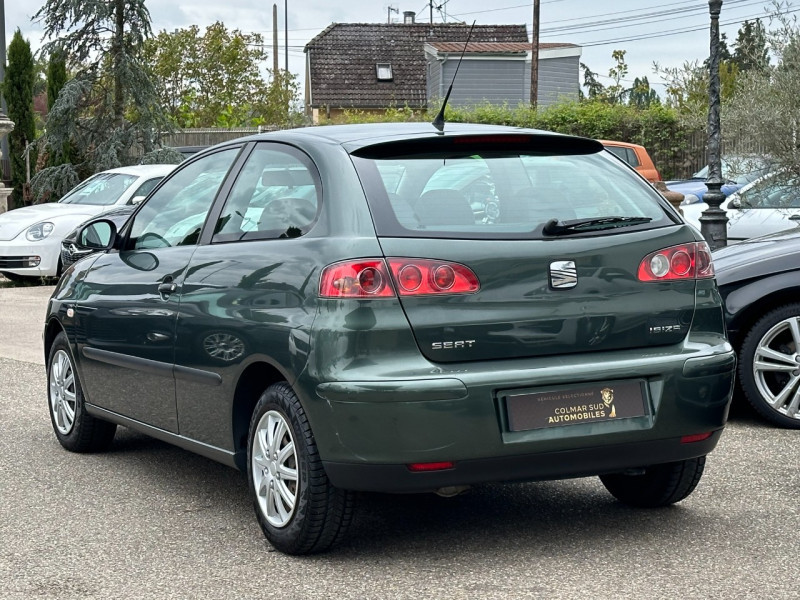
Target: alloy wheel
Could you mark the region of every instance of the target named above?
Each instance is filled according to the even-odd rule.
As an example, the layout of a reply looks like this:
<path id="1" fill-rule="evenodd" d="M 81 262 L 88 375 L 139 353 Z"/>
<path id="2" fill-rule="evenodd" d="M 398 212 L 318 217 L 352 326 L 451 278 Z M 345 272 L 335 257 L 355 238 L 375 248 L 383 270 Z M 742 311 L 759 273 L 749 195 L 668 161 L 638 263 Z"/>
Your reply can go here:
<path id="1" fill-rule="evenodd" d="M 279 528 L 285 527 L 291 520 L 297 504 L 297 497 L 300 485 L 297 456 L 297 452 L 289 423 L 281 413 L 271 409 L 261 417 L 256 428 L 252 453 L 251 466 L 258 507 L 270 525 Z"/>
<path id="2" fill-rule="evenodd" d="M 757 389 L 766 402 L 777 412 L 788 417 L 800 420 L 800 317 L 792 316 L 778 322 L 766 332 L 757 345 L 753 362 L 753 372 Z"/>
<path id="3" fill-rule="evenodd" d="M 61 434 L 66 435 L 70 433 L 74 426 L 76 411 L 76 390 L 75 375 L 71 359 L 64 350 L 58 350 L 53 357 L 50 371 L 49 384 L 51 410 L 54 418 L 54 423 L 57 429 Z"/>

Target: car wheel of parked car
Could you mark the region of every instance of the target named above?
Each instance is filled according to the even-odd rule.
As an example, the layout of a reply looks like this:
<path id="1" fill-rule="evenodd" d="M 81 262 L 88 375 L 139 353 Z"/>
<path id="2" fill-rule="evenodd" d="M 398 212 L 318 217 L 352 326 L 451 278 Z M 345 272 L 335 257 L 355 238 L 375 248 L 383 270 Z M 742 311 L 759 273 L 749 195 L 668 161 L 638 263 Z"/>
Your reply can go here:
<path id="1" fill-rule="evenodd" d="M 248 442 L 249 482 L 259 523 L 266 537 L 275 548 L 289 554 L 310 554 L 327 550 L 343 536 L 353 514 L 353 493 L 333 487 L 326 476 L 307 417 L 294 391 L 285 383 L 271 385 L 260 397 L 251 420 Z"/>
<path id="2" fill-rule="evenodd" d="M 793 303 L 778 308 L 768 313 L 755 323 L 745 337 L 739 353 L 739 379 L 745 395 L 756 411 L 772 423 L 789 428 L 800 429 L 800 303 Z"/>
<path id="3" fill-rule="evenodd" d="M 58 440 L 65 449 L 75 452 L 96 452 L 106 450 L 113 440 L 117 425 L 96 418 L 88 414 L 85 409 L 83 393 L 70 351 L 66 335 L 62 332 L 56 338 L 50 350 L 47 370 L 49 411 L 53 428 Z"/>
<path id="4" fill-rule="evenodd" d="M 700 480 L 704 470 L 705 456 L 682 461 L 651 466 L 646 468 L 644 474 L 613 474 L 600 476 L 601 481 L 609 492 L 620 501 L 633 506 L 650 508 L 661 507 L 676 503 L 686 498 L 693 492 Z"/>

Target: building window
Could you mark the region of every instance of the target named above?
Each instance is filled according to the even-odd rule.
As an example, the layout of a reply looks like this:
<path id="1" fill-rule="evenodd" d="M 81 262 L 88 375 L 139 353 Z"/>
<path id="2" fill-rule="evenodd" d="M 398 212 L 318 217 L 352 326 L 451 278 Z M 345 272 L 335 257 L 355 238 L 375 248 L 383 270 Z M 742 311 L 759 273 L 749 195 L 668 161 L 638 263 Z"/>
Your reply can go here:
<path id="1" fill-rule="evenodd" d="M 377 63 L 376 66 L 377 79 L 383 81 L 389 81 L 393 80 L 392 67 L 390 63 Z"/>

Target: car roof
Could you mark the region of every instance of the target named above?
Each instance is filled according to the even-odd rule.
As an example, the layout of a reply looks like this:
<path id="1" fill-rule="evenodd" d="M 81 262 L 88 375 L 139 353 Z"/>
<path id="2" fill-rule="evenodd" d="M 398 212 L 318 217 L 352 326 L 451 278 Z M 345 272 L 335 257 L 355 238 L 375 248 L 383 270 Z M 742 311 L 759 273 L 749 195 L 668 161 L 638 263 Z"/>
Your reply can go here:
<path id="1" fill-rule="evenodd" d="M 244 141 L 265 141 L 310 142 L 314 140 L 324 140 L 335 144 L 346 145 L 349 151 L 384 142 L 434 138 L 451 135 L 468 135 L 515 134 L 559 137 L 561 139 L 574 139 L 577 143 L 584 142 L 588 139 L 541 130 L 504 126 L 461 123 L 445 123 L 444 132 L 439 132 L 431 123 L 423 122 L 413 123 L 382 123 L 316 126 L 256 134 L 221 144 L 219 147 Z"/>
<path id="2" fill-rule="evenodd" d="M 610 140 L 597 140 L 605 146 L 608 145 L 623 147 L 634 149 L 635 148 L 645 148 L 641 145 L 627 142 L 616 141 Z"/>
<path id="3" fill-rule="evenodd" d="M 110 169 L 101 172 L 104 173 L 118 173 L 134 175 L 141 177 L 152 176 L 164 176 L 170 173 L 178 165 L 172 164 L 147 164 L 145 165 L 134 165 Z"/>

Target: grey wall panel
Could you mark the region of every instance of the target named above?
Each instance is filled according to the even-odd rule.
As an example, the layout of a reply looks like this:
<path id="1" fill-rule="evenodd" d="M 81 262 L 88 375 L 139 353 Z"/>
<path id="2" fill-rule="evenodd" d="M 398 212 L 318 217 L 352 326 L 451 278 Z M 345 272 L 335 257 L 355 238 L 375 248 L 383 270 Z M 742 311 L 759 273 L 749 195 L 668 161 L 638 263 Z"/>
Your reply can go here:
<path id="1" fill-rule="evenodd" d="M 498 57 L 494 60 L 465 60 L 462 64 L 449 102 L 453 106 L 468 106 L 485 103 L 515 107 L 521 103 L 528 103 L 530 95 L 530 63 Z M 577 100 L 579 96 L 579 56 L 539 60 L 539 105 L 544 107 L 565 100 Z M 444 96 L 452 78 L 458 61 L 451 58 L 444 62 L 429 59 L 431 64 L 428 86 L 428 101 Z"/>

